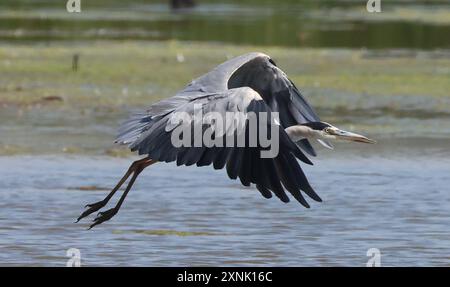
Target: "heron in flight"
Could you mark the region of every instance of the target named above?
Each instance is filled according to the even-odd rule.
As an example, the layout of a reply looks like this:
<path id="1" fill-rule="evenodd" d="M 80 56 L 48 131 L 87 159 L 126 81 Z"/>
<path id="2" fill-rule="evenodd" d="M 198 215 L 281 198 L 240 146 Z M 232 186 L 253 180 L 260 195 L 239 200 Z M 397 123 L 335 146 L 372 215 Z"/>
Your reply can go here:
<path id="1" fill-rule="evenodd" d="M 306 164 L 313 164 L 305 154 L 317 155 L 309 141 L 316 140 L 325 147 L 332 148 L 330 141 L 339 140 L 366 143 L 374 143 L 374 141 L 362 135 L 342 130 L 328 123 L 321 121 L 316 113 L 294 84 L 269 56 L 262 53 L 249 53 L 229 60 L 221 64 L 206 74 L 194 80 L 174 96 L 153 104 L 145 111 L 133 114 L 120 128 L 116 143 L 128 145 L 131 151 L 136 151 L 145 157 L 132 163 L 128 170 L 119 182 L 103 200 L 86 206 L 86 210 L 80 216 L 77 221 L 103 208 L 130 176 L 130 181 L 115 207 L 98 214 L 90 228 L 109 220 L 118 212 L 137 177 L 145 168 L 158 162 L 171 162 L 176 161 L 177 165 L 192 165 L 203 166 L 212 165 L 216 170 L 225 168 L 230 179 L 239 179 L 245 187 L 254 184 L 263 197 L 271 198 L 273 194 L 283 202 L 289 202 L 286 190 L 302 205 L 309 209 L 309 205 L 303 194 L 318 202 L 322 201 L 310 185 L 297 159 Z M 247 145 L 237 147 L 223 146 L 175 146 L 171 140 L 176 125 L 170 121 L 175 113 L 193 114 L 195 105 L 206 111 L 218 112 L 222 114 L 228 112 L 239 112 L 244 114 L 255 113 L 255 114 L 277 112 L 279 116 L 278 121 L 267 120 L 267 126 L 278 125 L 279 150 L 276 156 L 267 158 L 261 157 L 259 152 L 264 149 L 258 141 L 254 146 Z M 244 127 L 247 141 L 249 134 L 249 124 L 245 122 Z M 227 133 L 237 134 L 238 127 L 228 128 Z M 218 138 L 226 136 L 216 130 L 214 135 Z"/>

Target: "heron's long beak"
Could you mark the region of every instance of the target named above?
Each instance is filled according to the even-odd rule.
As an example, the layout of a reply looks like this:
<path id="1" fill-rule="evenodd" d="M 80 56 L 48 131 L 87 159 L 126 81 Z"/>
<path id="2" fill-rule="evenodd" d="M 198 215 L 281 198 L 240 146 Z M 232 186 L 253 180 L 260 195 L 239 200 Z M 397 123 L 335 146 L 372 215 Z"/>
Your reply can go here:
<path id="1" fill-rule="evenodd" d="M 335 136 L 336 136 L 336 139 L 341 140 L 358 142 L 374 144 L 377 142 L 373 140 L 361 135 L 354 133 L 342 130 L 334 130 L 330 133 Z"/>

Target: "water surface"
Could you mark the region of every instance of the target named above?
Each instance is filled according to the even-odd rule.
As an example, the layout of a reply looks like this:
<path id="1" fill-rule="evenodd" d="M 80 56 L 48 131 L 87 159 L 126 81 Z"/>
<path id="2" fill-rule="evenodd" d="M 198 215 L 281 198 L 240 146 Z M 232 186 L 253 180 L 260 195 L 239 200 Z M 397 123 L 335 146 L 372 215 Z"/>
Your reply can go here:
<path id="1" fill-rule="evenodd" d="M 0 157 L 0 175 L 2 179 L 0 190 L 0 265 L 27 265 L 66 266 L 66 249 L 77 248 L 81 251 L 82 265 L 93 266 L 117 265 L 158 266 L 192 266 L 215 265 L 238 266 L 306 266 L 341 265 L 364 266 L 368 259 L 365 254 L 369 248 L 380 248 L 383 266 L 418 266 L 423 265 L 450 266 L 450 229 L 448 184 L 450 180 L 450 165 L 448 144 L 432 149 L 425 146 L 398 148 L 396 152 L 386 151 L 381 143 L 378 149 L 354 146 L 333 152 L 322 151 L 314 167 L 304 167 L 312 183 L 323 199 L 323 203 L 312 202 L 312 208 L 307 210 L 294 201 L 284 204 L 276 199 L 266 200 L 253 188 L 242 187 L 237 181 L 229 180 L 224 171 L 215 171 L 211 168 L 177 167 L 172 164 L 158 164 L 143 172 L 120 212 L 114 219 L 91 230 L 85 230 L 90 222 L 72 223 L 81 211 L 84 204 L 100 200 L 120 177 L 132 159 L 119 159 L 110 157 L 64 156 L 14 156 Z"/>

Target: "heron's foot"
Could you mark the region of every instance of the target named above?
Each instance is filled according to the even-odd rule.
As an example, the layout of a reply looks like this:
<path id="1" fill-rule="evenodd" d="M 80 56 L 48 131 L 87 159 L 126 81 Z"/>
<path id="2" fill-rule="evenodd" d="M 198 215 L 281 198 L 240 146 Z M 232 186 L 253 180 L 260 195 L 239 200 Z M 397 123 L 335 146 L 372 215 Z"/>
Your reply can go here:
<path id="1" fill-rule="evenodd" d="M 111 218 L 117 214 L 118 210 L 117 206 L 116 208 L 112 208 L 103 212 L 99 212 L 97 216 L 94 220 L 94 222 L 89 228 L 89 229 L 93 228 L 93 227 L 111 219 Z"/>
<path id="2" fill-rule="evenodd" d="M 86 206 L 84 207 L 89 208 L 83 212 L 78 218 L 76 222 L 78 222 L 83 218 L 99 210 L 104 207 L 107 203 L 106 199 L 98 202 L 86 205 Z"/>

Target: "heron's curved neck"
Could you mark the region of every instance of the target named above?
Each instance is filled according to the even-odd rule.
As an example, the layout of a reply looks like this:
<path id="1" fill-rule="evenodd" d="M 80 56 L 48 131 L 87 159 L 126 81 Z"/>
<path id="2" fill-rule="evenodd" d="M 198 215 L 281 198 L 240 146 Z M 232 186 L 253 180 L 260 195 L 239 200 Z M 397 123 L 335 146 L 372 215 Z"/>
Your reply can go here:
<path id="1" fill-rule="evenodd" d="M 297 125 L 286 128 L 285 130 L 288 135 L 292 141 L 296 142 L 302 139 L 311 139 L 320 138 L 322 137 L 320 132 L 316 130 L 314 130 L 307 126 L 301 125 Z"/>

